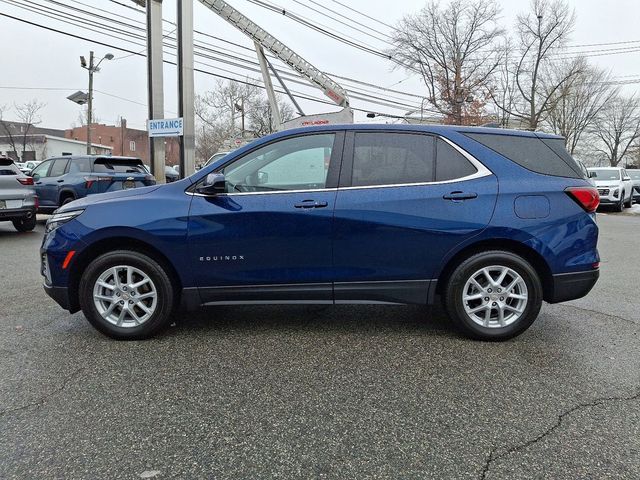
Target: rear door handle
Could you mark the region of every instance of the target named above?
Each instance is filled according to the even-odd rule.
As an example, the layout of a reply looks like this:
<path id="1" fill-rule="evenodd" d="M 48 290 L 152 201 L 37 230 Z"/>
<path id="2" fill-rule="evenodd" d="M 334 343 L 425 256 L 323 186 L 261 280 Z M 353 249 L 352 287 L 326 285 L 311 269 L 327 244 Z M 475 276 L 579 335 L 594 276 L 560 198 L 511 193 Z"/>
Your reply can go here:
<path id="1" fill-rule="evenodd" d="M 323 208 L 328 206 L 328 202 L 324 201 L 304 200 L 304 201 L 294 204 L 295 208 L 301 208 L 305 209 L 316 208 Z"/>
<path id="2" fill-rule="evenodd" d="M 57 180 L 57 183 L 63 183 L 64 181 L 64 179 L 61 179 Z"/>
<path id="3" fill-rule="evenodd" d="M 443 196 L 443 199 L 456 201 L 463 200 L 475 199 L 478 195 L 474 192 L 469 192 L 455 191 L 450 193 Z"/>

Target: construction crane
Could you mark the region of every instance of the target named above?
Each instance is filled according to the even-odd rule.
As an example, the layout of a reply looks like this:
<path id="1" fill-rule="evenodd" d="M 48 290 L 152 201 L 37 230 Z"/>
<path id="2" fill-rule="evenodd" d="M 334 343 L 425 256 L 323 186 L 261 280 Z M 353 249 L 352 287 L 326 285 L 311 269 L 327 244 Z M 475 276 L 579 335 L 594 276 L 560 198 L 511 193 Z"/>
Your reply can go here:
<path id="1" fill-rule="evenodd" d="M 353 113 L 349 106 L 347 92 L 338 84 L 324 73 L 312 65 L 303 58 L 240 12 L 223 0 L 198 0 L 204 5 L 253 40 L 259 62 L 264 83 L 272 112 L 272 125 L 275 130 L 281 130 L 283 126 L 269 70 L 270 68 L 302 116 L 296 120 L 296 125 L 301 125 L 321 123 L 329 123 L 329 118 L 335 117 L 341 122 L 353 122 Z M 343 107 L 342 111 L 331 114 L 324 115 L 319 120 L 317 115 L 306 116 L 276 71 L 265 56 L 264 49 L 266 49 L 317 87 L 337 105 Z"/>

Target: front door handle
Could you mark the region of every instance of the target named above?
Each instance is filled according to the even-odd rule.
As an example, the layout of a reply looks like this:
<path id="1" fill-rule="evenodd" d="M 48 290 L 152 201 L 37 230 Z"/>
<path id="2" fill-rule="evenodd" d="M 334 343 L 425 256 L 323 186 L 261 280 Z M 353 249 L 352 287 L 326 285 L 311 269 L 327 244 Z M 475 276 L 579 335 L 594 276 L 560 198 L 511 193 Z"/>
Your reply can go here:
<path id="1" fill-rule="evenodd" d="M 63 183 L 64 181 L 64 179 L 61 179 L 57 180 L 57 183 Z"/>
<path id="2" fill-rule="evenodd" d="M 477 193 L 473 192 L 472 192 L 455 191 L 450 193 L 443 196 L 443 199 L 457 201 L 473 199 L 477 198 Z"/>
<path id="3" fill-rule="evenodd" d="M 301 208 L 305 209 L 316 208 L 323 208 L 328 206 L 328 202 L 324 201 L 304 200 L 304 201 L 294 204 L 295 208 Z"/>

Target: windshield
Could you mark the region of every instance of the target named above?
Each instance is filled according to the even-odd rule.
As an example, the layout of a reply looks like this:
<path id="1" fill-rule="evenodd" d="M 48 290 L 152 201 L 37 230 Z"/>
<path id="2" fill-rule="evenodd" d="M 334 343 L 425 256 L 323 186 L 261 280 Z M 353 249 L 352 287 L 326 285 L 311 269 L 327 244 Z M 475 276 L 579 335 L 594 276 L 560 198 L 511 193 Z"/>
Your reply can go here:
<path id="1" fill-rule="evenodd" d="M 640 170 L 627 170 L 628 175 L 634 180 L 640 180 Z"/>
<path id="2" fill-rule="evenodd" d="M 595 179 L 600 181 L 605 180 L 620 180 L 620 170 L 594 169 L 590 169 L 589 172 L 595 172 L 596 176 Z"/>

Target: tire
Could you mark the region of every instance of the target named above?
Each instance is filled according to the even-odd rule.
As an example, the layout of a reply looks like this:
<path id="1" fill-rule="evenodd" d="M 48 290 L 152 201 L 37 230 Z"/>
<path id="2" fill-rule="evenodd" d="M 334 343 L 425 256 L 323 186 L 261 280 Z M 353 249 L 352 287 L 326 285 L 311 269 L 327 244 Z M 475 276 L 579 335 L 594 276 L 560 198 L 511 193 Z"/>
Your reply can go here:
<path id="1" fill-rule="evenodd" d="M 621 197 L 618 203 L 615 208 L 616 211 L 619 212 L 623 212 L 624 208 L 624 192 L 622 192 Z"/>
<path id="2" fill-rule="evenodd" d="M 628 202 L 627 202 L 623 205 L 627 208 L 631 208 L 633 203 L 633 192 L 632 192 L 629 198 Z M 624 196 L 623 197 L 624 199 Z"/>
<path id="3" fill-rule="evenodd" d="M 443 297 L 444 307 L 448 315 L 465 336 L 479 340 L 498 341 L 507 340 L 520 334 L 530 327 L 538 315 L 542 304 L 543 294 L 540 278 L 534 268 L 520 256 L 509 252 L 496 250 L 476 254 L 468 258 L 458 265 L 447 280 Z M 483 269 L 487 271 L 493 280 L 493 284 L 489 283 Z M 500 279 L 500 273 L 507 271 L 499 285 L 495 282 Z M 473 285 L 471 279 L 476 279 L 482 290 Z M 465 294 L 472 298 L 481 294 L 480 298 L 463 300 Z M 511 292 L 501 291 L 513 283 Z M 480 316 L 484 317 L 489 310 L 489 319 L 483 321 Z M 500 323 L 500 309 L 504 314 Z M 520 296 L 511 298 L 508 293 Z M 473 312 L 468 314 L 467 309 Z"/>
<path id="4" fill-rule="evenodd" d="M 28 232 L 33 230 L 36 226 L 36 217 L 35 212 L 30 218 L 24 217 L 17 220 L 12 221 L 14 228 L 19 232 Z"/>
<path id="5" fill-rule="evenodd" d="M 61 203 L 61 206 L 65 205 L 75 200 L 76 199 L 72 196 L 68 196 L 64 198 Z"/>
<path id="6" fill-rule="evenodd" d="M 101 255 L 90 263 L 81 277 L 79 296 L 80 306 L 87 320 L 98 330 L 109 337 L 120 340 L 138 340 L 150 338 L 169 324 L 176 302 L 175 291 L 168 275 L 162 266 L 152 258 L 134 251 L 120 250 Z M 114 271 L 118 271 L 119 286 L 116 286 Z M 135 288 L 144 278 L 149 279 L 146 283 Z M 127 281 L 127 269 L 131 270 L 132 277 Z M 94 298 L 94 291 L 101 297 Z M 104 284 L 112 286 L 107 288 Z"/>

